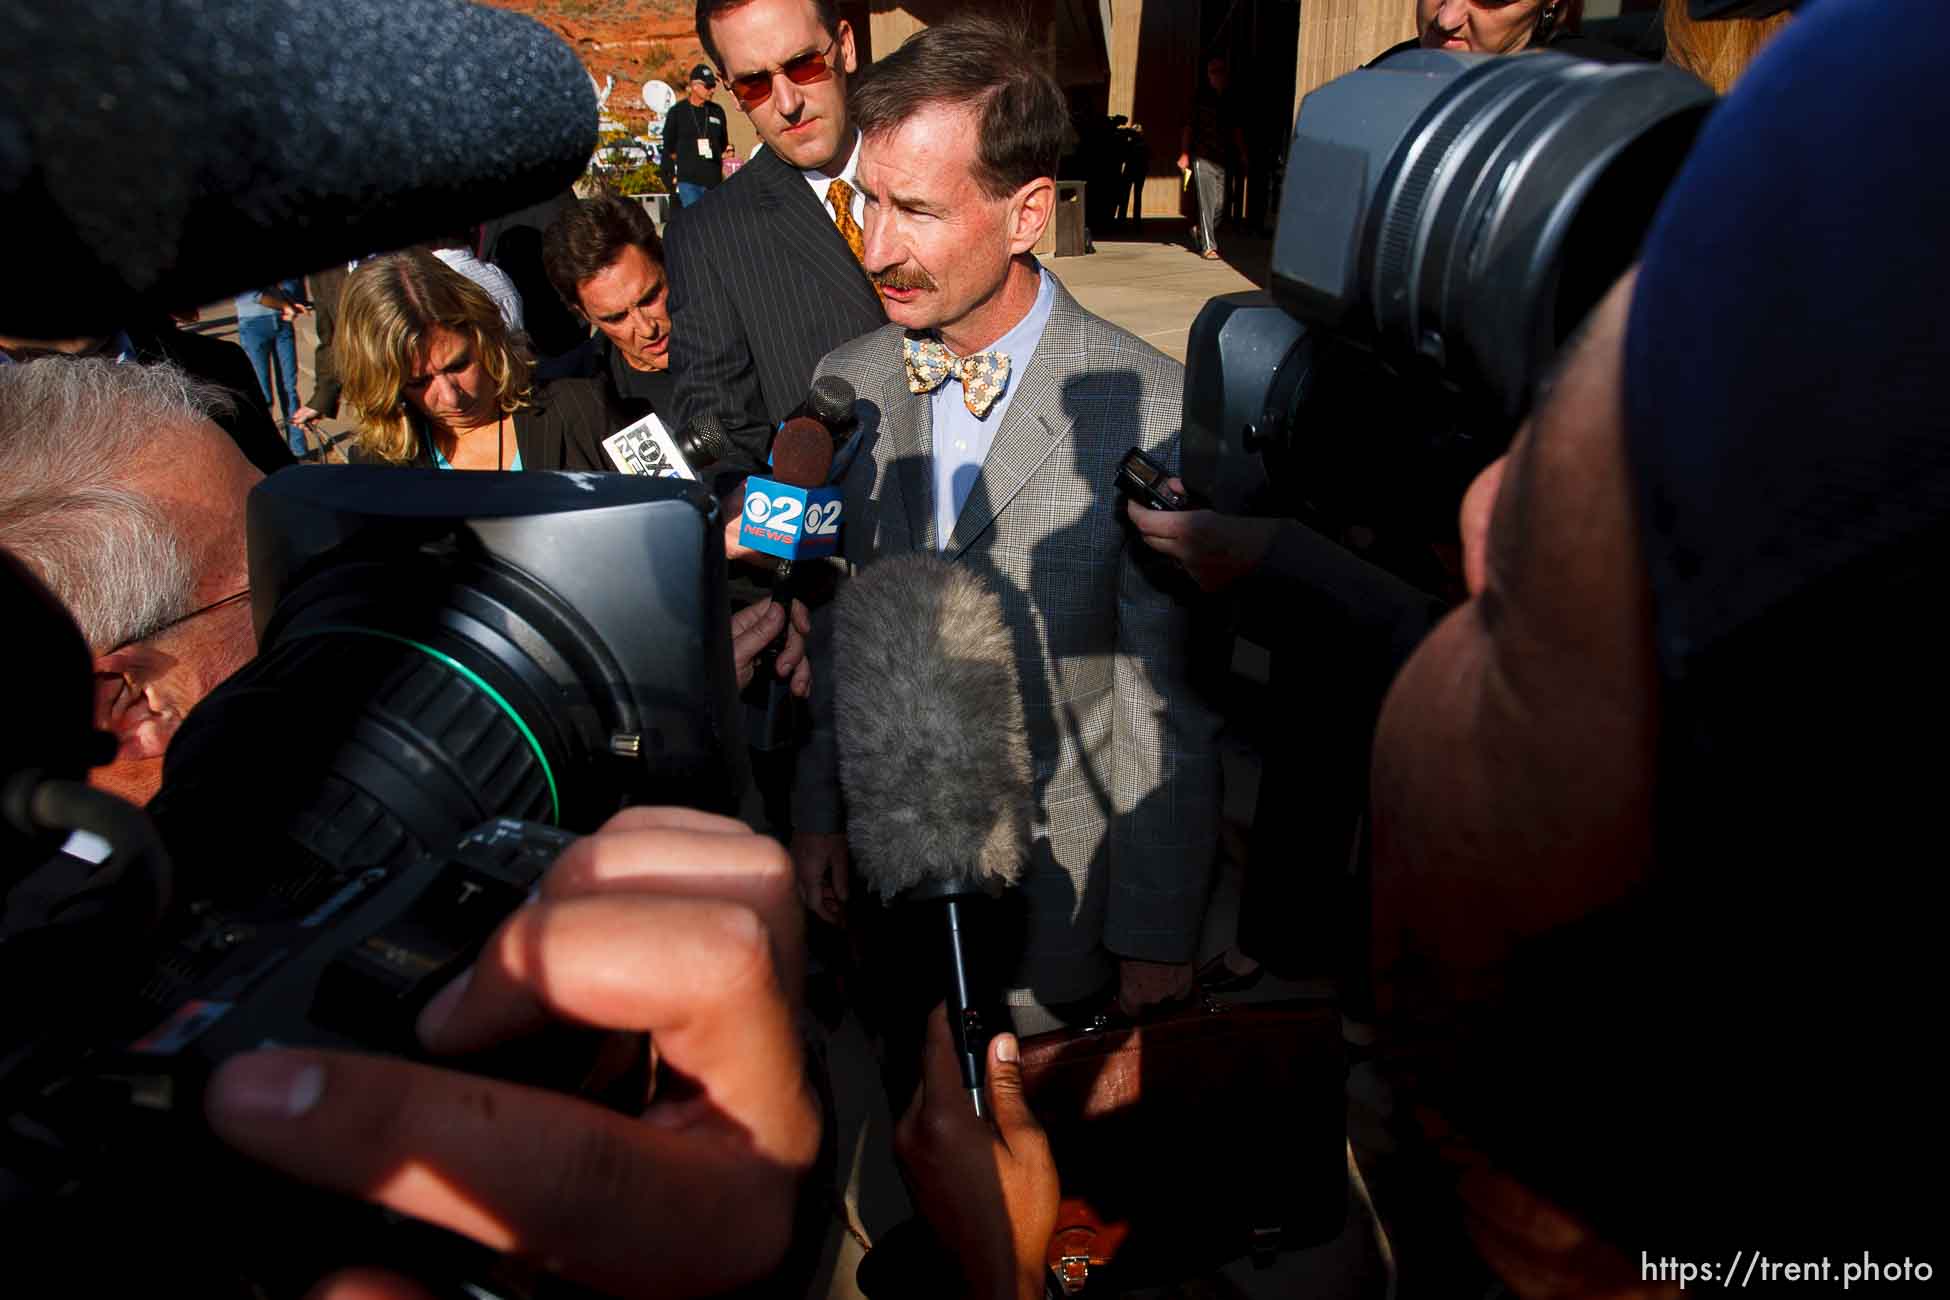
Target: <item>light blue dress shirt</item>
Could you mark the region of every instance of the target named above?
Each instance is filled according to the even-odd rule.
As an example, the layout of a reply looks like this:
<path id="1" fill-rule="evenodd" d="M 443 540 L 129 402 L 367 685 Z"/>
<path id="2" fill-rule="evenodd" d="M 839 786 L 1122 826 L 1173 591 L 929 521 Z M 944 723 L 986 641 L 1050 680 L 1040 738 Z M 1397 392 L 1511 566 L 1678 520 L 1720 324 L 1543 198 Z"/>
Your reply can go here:
<path id="1" fill-rule="evenodd" d="M 986 350 L 1007 354 L 1011 366 L 1003 391 L 980 420 L 968 410 L 958 375 L 952 375 L 931 393 L 934 504 L 938 547 L 945 549 L 953 532 L 953 526 L 974 487 L 995 433 L 999 429 L 1049 320 L 1053 308 L 1054 280 L 1039 264 L 1039 288 L 1035 302 L 1024 318 Z"/>

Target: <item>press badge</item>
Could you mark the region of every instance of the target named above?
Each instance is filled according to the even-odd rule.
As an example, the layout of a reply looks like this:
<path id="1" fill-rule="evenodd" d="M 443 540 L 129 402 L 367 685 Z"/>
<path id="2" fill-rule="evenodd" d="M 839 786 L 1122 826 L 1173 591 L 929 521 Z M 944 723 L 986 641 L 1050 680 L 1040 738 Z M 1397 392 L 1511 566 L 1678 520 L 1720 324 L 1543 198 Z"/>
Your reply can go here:
<path id="1" fill-rule="evenodd" d="M 708 159 L 713 156 L 711 146 L 711 141 L 707 138 L 698 138 L 696 141 L 698 153 L 700 157 Z"/>

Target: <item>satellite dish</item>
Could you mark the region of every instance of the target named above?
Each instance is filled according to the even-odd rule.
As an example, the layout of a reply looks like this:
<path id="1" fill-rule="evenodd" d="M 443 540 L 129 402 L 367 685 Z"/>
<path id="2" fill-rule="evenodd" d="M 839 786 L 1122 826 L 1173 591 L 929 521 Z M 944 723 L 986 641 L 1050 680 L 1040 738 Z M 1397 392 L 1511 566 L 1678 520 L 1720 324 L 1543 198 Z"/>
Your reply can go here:
<path id="1" fill-rule="evenodd" d="M 661 80 L 652 80 L 644 84 L 641 95 L 643 104 L 654 114 L 663 115 L 675 104 L 676 92 L 668 83 Z"/>

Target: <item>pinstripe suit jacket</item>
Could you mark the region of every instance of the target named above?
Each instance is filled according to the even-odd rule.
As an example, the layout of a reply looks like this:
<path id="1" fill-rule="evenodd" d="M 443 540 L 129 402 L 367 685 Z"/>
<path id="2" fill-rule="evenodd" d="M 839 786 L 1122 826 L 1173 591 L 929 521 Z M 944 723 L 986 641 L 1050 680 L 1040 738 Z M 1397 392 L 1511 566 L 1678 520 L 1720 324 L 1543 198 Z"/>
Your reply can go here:
<path id="1" fill-rule="evenodd" d="M 886 323 L 877 294 L 832 221 L 799 172 L 766 148 L 724 183 L 673 217 L 666 233 L 665 256 L 670 285 L 672 371 L 676 375 L 678 420 L 684 424 L 707 412 L 722 420 L 741 459 L 762 466 L 773 428 L 804 400 L 816 365 L 835 346 Z"/>
<path id="2" fill-rule="evenodd" d="M 979 571 L 997 593 L 1014 638 L 1035 777 L 1034 844 L 1025 877 L 1027 944 L 1016 982 L 1045 1002 L 1071 1001 L 1097 990 L 1113 974 L 1112 956 L 1185 962 L 1195 955 L 1215 845 L 1218 813 L 1217 720 L 1186 683 L 1189 614 L 1150 555 L 1128 539 L 1112 477 L 1122 454 L 1135 443 L 1175 465 L 1183 368 L 1131 334 L 1083 311 L 1059 282 L 1050 318 L 953 530 L 944 554 Z M 850 380 L 858 393 L 863 442 L 844 480 L 843 556 L 850 569 L 888 552 L 937 547 L 933 493 L 931 403 L 907 390 L 898 326 L 890 325 L 836 349 L 818 369 Z M 828 709 L 816 700 L 817 727 L 804 757 L 795 816 L 808 830 L 840 828 Z"/>

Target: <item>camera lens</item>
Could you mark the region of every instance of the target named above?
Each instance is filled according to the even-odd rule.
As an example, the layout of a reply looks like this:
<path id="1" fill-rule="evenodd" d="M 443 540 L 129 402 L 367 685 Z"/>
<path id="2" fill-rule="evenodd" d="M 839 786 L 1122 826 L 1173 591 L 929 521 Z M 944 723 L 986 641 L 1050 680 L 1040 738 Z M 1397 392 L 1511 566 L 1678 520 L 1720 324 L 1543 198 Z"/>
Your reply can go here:
<path id="1" fill-rule="evenodd" d="M 607 733 L 599 715 L 620 713 L 626 702 L 590 685 L 620 677 L 572 612 L 503 568 L 451 551 L 337 565 L 287 600 L 259 658 L 212 694 L 189 718 L 171 746 L 167 782 L 155 810 L 178 861 L 200 860 L 189 844 L 221 826 L 233 858 L 239 842 L 293 844 L 327 866 L 403 862 L 496 815 L 560 824 L 592 816 L 586 778 Z"/>
<path id="2" fill-rule="evenodd" d="M 1273 280 L 1282 303 L 1303 319 L 1334 328 L 1397 364 L 1421 367 L 1458 391 L 1485 398 L 1505 417 L 1521 416 L 1563 341 L 1634 258 L 1651 218 L 1714 99 L 1707 86 L 1682 71 L 1653 65 L 1600 64 L 1553 53 L 1494 58 L 1414 50 L 1325 86 L 1302 105 Z M 1335 187 L 1332 201 L 1296 202 L 1295 186 Z"/>
<path id="3" fill-rule="evenodd" d="M 259 656 L 204 699 L 171 742 L 163 787 L 151 807 L 180 873 L 217 873 L 183 885 L 218 892 L 248 858 L 296 872 L 408 862 L 494 817 L 513 817 L 588 832 L 626 803 L 656 801 L 731 812 L 743 777 L 727 739 L 733 699 L 715 517 L 700 510 L 691 487 L 546 475 L 518 486 L 406 470 L 337 468 L 270 479 L 251 497 L 252 584 L 265 602 Z"/>
<path id="4" fill-rule="evenodd" d="M 1501 394 L 1510 410 L 1608 286 L 1632 262 L 1654 211 L 1702 121 L 1707 100 L 1655 67 L 1619 69 L 1559 56 L 1499 59 L 1464 77 L 1430 109 L 1407 148 L 1399 152 L 1376 209 L 1373 297 L 1378 331 L 1397 350 L 1421 354 L 1457 382 Z M 1694 110 L 1673 115 L 1675 88 Z"/>

